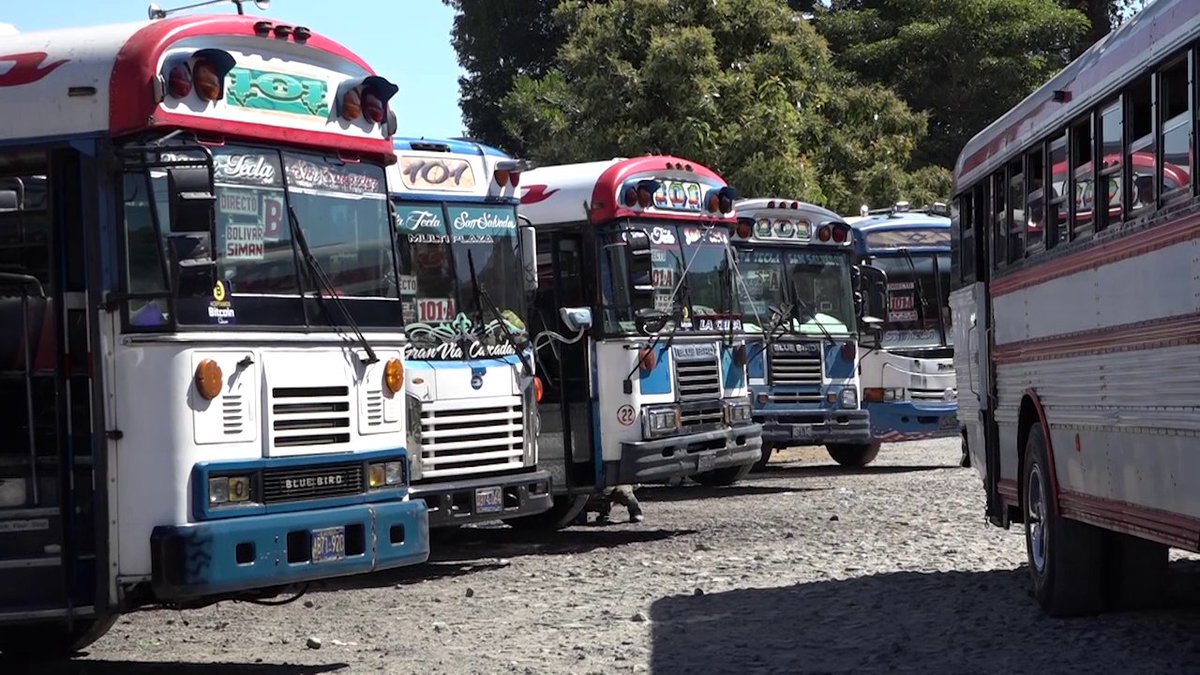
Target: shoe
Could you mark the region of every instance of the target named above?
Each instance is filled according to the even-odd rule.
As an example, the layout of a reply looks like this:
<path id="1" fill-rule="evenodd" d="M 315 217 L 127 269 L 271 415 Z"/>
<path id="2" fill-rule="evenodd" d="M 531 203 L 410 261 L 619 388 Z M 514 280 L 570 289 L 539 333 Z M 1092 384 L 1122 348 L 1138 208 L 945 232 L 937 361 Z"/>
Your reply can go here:
<path id="1" fill-rule="evenodd" d="M 630 514 L 630 522 L 635 523 L 639 523 L 644 521 L 644 516 L 642 513 Z"/>
<path id="2" fill-rule="evenodd" d="M 595 522 L 599 525 L 605 525 L 612 524 L 612 520 L 610 515 L 606 514 L 603 514 L 598 516 Z"/>

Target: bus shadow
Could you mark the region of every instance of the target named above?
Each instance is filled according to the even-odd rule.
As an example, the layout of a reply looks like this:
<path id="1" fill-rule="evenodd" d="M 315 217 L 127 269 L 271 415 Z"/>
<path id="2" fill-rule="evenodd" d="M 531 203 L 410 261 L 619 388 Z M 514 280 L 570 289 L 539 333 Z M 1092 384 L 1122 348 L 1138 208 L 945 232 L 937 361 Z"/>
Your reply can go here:
<path id="1" fill-rule="evenodd" d="M 651 672 L 856 672 L 897 671 L 986 673 L 1055 672 L 1068 667 L 1074 672 L 1194 672 L 1200 646 L 1195 637 L 1200 626 L 1200 578 L 1194 565 L 1172 565 L 1172 583 L 1180 582 L 1179 568 L 1189 572 L 1170 610 L 1119 613 L 1065 620 L 1043 616 L 1028 592 L 1028 571 L 1024 568 L 976 572 L 900 572 L 776 587 L 661 598 L 652 605 L 650 615 L 652 634 Z"/>
<path id="2" fill-rule="evenodd" d="M 647 485 L 639 489 L 635 493 L 639 501 L 650 502 L 676 502 L 693 500 L 750 496 L 763 496 L 779 494 L 815 492 L 832 490 L 832 487 L 808 487 L 776 486 L 747 484 L 743 482 L 733 486 L 723 487 L 712 487 L 691 483 L 674 486 Z M 756 474 L 750 474 L 744 481 L 752 480 Z"/>
<path id="3" fill-rule="evenodd" d="M 763 469 L 751 474 L 749 478 L 810 477 L 867 476 L 896 475 L 933 471 L 962 469 L 956 464 L 882 465 L 869 465 L 865 467 L 847 467 L 834 464 L 812 464 L 794 461 L 768 463 Z"/>
<path id="4" fill-rule="evenodd" d="M 350 668 L 348 663 L 336 663 L 320 665 L 306 665 L 221 662 L 206 663 L 121 661 L 115 660 L 40 662 L 12 662 L 0 657 L 0 671 L 6 675 L 117 675 L 148 675 L 169 673 L 173 675 L 317 675 L 342 671 Z"/>

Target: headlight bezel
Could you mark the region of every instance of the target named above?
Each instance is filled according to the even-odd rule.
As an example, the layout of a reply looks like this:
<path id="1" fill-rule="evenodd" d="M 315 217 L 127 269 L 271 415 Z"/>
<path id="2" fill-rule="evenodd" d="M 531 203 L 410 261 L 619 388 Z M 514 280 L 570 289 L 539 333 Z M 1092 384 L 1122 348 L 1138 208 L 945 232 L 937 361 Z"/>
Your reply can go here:
<path id="1" fill-rule="evenodd" d="M 681 428 L 681 414 L 678 405 L 658 405 L 654 406 L 647 406 L 642 408 L 642 429 L 644 438 L 658 438 L 678 434 Z"/>
<path id="2" fill-rule="evenodd" d="M 745 426 L 753 423 L 753 409 L 749 398 L 740 398 L 736 399 L 727 399 L 723 401 L 722 417 L 725 424 L 730 427 Z"/>
<path id="3" fill-rule="evenodd" d="M 209 476 L 207 486 L 208 507 L 217 508 L 241 506 L 252 503 L 256 503 L 254 498 L 255 484 L 252 474 L 226 474 Z"/>
<path id="4" fill-rule="evenodd" d="M 838 401 L 841 408 L 846 409 L 858 409 L 860 401 L 857 390 L 853 387 L 847 387 L 839 393 Z"/>
<path id="5" fill-rule="evenodd" d="M 387 461 L 369 463 L 367 469 L 367 483 L 369 491 L 403 488 L 407 485 L 405 462 L 397 460 L 389 460 Z"/>

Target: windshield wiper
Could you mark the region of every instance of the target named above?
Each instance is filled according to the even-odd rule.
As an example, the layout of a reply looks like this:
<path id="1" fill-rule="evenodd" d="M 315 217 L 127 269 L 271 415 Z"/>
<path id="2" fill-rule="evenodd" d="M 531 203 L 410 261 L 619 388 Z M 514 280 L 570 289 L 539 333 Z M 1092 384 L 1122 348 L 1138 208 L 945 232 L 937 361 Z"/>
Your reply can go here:
<path id="1" fill-rule="evenodd" d="M 936 309 L 936 313 L 938 320 L 938 327 L 940 339 L 940 344 L 944 347 L 947 343 L 947 338 L 942 305 L 943 292 L 940 275 L 939 256 L 935 253 L 932 257 L 934 276 L 935 292 L 938 304 Z"/>
<path id="2" fill-rule="evenodd" d="M 911 253 L 907 247 L 901 247 L 899 250 L 907 262 L 913 275 L 914 290 L 917 296 L 915 302 L 919 325 L 923 330 L 925 323 L 925 296 L 921 282 Z"/>
<path id="3" fill-rule="evenodd" d="M 797 319 L 803 325 L 806 316 L 812 319 L 814 323 L 831 345 L 835 344 L 835 340 L 822 323 L 816 313 L 811 310 L 811 306 L 800 297 L 794 278 L 789 278 L 789 283 L 793 296 L 793 306 L 798 314 Z"/>
<path id="4" fill-rule="evenodd" d="M 480 306 L 480 298 L 487 303 L 489 309 L 495 317 L 507 342 L 514 350 L 521 362 L 526 376 L 533 376 L 533 370 L 531 365 L 522 350 L 518 346 L 503 316 L 487 291 L 481 288 L 478 282 L 473 256 L 473 251 L 468 249 L 467 254 L 469 271 L 475 299 L 475 303 L 481 316 L 481 325 L 483 324 L 482 317 L 482 310 Z"/>
<path id="5" fill-rule="evenodd" d="M 328 293 L 331 300 L 341 311 L 346 320 L 346 324 L 354 333 L 367 355 L 366 359 L 361 362 L 367 365 L 375 363 L 379 360 L 373 349 L 361 331 L 344 302 L 337 294 L 337 290 L 325 274 L 309 247 L 293 205 L 288 204 L 289 219 L 292 235 L 300 246 L 302 257 L 308 267 L 310 273 L 324 289 Z M 318 289 L 316 298 L 331 325 L 338 328 L 325 304 L 324 294 Z"/>

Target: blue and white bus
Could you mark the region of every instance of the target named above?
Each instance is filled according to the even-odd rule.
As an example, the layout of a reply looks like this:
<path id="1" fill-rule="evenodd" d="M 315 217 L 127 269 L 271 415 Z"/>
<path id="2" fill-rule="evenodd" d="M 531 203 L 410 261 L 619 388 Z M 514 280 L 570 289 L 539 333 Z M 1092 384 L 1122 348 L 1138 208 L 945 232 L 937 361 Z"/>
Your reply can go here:
<path id="1" fill-rule="evenodd" d="M 428 506 L 430 528 L 448 528 L 481 521 L 532 516 L 551 507 L 548 472 L 537 470 L 535 410 L 539 387 L 534 375 L 527 306 L 528 278 L 523 274 L 521 244 L 516 223 L 521 164 L 498 150 L 472 141 L 399 138 L 393 140 L 398 161 L 388 169 L 389 190 L 397 218 L 397 247 L 400 263 L 399 285 L 407 335 L 406 376 L 412 497 L 423 499 Z"/>
<path id="2" fill-rule="evenodd" d="M 948 304 L 950 264 L 950 220 L 936 207 L 930 210 L 909 210 L 903 201 L 887 213 L 856 219 L 853 223 L 855 252 L 859 263 L 877 268 L 886 274 L 889 297 L 885 328 L 879 349 L 864 351 L 860 366 L 864 400 L 870 415 L 872 443 L 906 441 L 959 435 L 956 382 L 953 361 L 953 337 Z"/>

